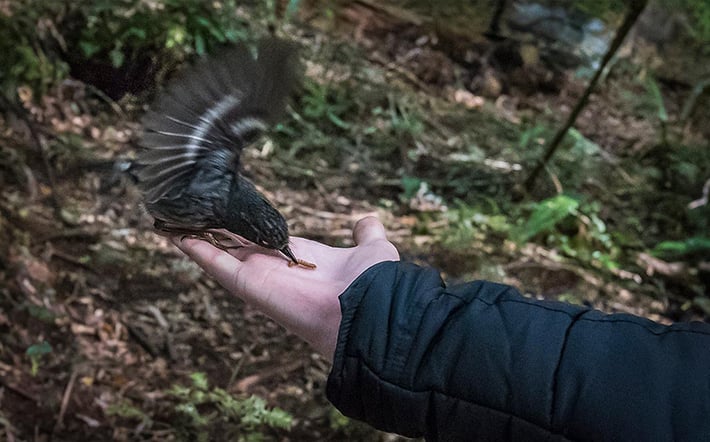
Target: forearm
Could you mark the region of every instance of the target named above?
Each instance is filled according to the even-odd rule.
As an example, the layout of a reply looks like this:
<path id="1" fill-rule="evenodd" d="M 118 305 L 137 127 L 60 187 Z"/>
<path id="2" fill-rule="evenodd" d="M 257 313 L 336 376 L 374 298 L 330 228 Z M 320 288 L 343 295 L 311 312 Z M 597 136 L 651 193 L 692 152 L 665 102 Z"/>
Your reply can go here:
<path id="1" fill-rule="evenodd" d="M 705 424 L 699 417 L 710 415 L 709 405 L 710 337 L 707 325 L 678 325 L 670 329 L 629 315 L 605 315 L 582 307 L 525 299 L 509 286 L 480 282 L 445 289 L 436 272 L 405 264 L 383 263 L 365 272 L 341 297 L 343 318 L 327 395 L 345 414 L 367 421 L 378 428 L 411 436 L 425 435 L 431 439 L 464 438 L 515 438 L 516 434 L 528 440 L 552 437 L 604 439 L 643 434 L 664 435 L 663 431 L 677 431 L 683 420 L 663 413 L 680 413 L 699 430 Z M 694 382 L 688 379 L 688 373 L 705 374 Z M 701 353 L 697 358 L 687 357 L 686 351 Z M 674 357 L 674 366 L 662 365 Z M 678 401 L 668 405 L 669 397 Z"/>

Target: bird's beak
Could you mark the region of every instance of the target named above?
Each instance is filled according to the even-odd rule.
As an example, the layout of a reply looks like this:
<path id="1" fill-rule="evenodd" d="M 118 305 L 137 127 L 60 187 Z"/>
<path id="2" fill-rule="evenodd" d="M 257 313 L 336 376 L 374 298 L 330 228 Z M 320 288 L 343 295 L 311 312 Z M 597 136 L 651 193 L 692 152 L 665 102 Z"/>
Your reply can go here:
<path id="1" fill-rule="evenodd" d="M 298 260 L 293 253 L 288 245 L 279 250 L 282 253 L 291 260 L 294 264 L 299 265 L 299 261 Z"/>

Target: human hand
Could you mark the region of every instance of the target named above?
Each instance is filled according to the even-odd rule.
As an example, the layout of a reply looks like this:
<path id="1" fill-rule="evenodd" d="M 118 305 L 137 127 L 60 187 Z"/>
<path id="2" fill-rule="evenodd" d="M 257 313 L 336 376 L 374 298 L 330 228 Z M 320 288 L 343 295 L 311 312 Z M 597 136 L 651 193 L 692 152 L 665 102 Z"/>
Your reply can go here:
<path id="1" fill-rule="evenodd" d="M 399 255 L 395 247 L 387 239 L 383 225 L 375 217 L 367 217 L 360 220 L 353 229 L 353 238 L 356 246 L 349 248 L 336 248 L 299 237 L 291 237 L 290 244 L 295 255 L 300 259 L 317 264 L 317 269 L 307 269 L 300 267 L 289 267 L 282 255 L 270 255 L 261 250 L 251 247 L 238 248 L 228 253 L 204 241 L 174 237 L 172 242 L 231 293 L 239 297 L 308 342 L 318 351 L 329 359 L 333 358 L 341 317 L 338 297 L 366 269 L 382 261 L 399 260 Z"/>

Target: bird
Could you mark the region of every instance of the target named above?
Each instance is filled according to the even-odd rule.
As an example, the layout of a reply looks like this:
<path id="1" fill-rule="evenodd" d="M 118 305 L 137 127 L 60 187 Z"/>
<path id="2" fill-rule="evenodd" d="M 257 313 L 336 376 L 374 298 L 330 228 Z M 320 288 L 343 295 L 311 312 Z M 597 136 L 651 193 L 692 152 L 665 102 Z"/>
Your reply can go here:
<path id="1" fill-rule="evenodd" d="M 257 141 L 261 135 L 283 115 L 289 98 L 299 85 L 297 48 L 293 42 L 269 36 L 258 43 L 255 56 L 245 44 L 236 44 L 205 57 L 179 74 L 157 97 L 141 120 L 143 128 L 135 173 L 144 197 L 144 206 L 153 217 L 155 230 L 171 234 L 180 234 L 208 240 L 222 249 L 245 246 L 245 241 L 278 251 L 289 260 L 289 264 L 315 268 L 314 264 L 296 258 L 289 244 L 288 224 L 283 216 L 243 173 L 241 155 L 243 149 Z"/>

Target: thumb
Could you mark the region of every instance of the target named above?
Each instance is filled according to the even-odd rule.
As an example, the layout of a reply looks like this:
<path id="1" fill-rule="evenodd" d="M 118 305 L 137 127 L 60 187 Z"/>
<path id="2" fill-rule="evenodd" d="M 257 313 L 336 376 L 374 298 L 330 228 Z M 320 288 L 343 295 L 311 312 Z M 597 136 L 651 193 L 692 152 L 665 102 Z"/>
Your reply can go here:
<path id="1" fill-rule="evenodd" d="M 363 245 L 380 240 L 387 240 L 386 233 L 383 225 L 375 216 L 368 216 L 358 221 L 353 230 L 353 238 L 356 245 Z"/>

